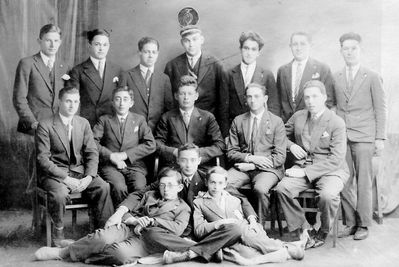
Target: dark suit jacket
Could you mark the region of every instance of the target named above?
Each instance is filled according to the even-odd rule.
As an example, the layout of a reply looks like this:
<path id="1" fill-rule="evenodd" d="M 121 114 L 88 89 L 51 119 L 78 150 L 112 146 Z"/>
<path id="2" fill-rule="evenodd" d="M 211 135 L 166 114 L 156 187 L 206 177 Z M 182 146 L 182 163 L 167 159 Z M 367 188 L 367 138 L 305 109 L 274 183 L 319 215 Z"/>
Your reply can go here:
<path id="1" fill-rule="evenodd" d="M 298 93 L 294 104 L 292 101 L 292 65 L 293 61 L 280 67 L 277 74 L 277 81 L 278 99 L 268 100 L 279 104 L 280 112 L 280 116 L 285 123 L 296 111 L 305 109 L 305 103 L 303 97 L 303 85 L 310 80 L 319 80 L 325 84 L 327 95 L 327 101 L 326 103 L 329 108 L 333 105 L 334 94 L 333 81 L 332 75 L 329 67 L 323 63 L 311 58 L 309 58 L 303 72 Z"/>
<path id="2" fill-rule="evenodd" d="M 222 64 L 214 57 L 205 53 L 202 53 L 200 60 L 199 72 L 197 81 L 198 85 L 199 98 L 196 102 L 196 106 L 201 109 L 206 110 L 214 114 L 218 121 L 219 125 L 228 125 L 228 101 L 224 93 L 223 86 L 225 78 L 225 75 Z M 167 63 L 164 73 L 169 76 L 172 86 L 173 92 L 177 92 L 180 77 L 184 75 L 188 75 L 188 63 L 186 54 L 184 53 Z"/>
<path id="3" fill-rule="evenodd" d="M 246 102 L 245 87 L 240 64 L 232 68 L 228 73 L 227 84 L 228 88 L 229 104 L 229 123 L 231 123 L 235 117 L 239 115 L 249 111 L 249 107 L 248 107 Z M 254 74 L 252 78 L 251 83 L 257 83 L 266 87 L 268 92 L 269 97 L 268 104 L 268 110 L 276 115 L 280 115 L 279 107 L 278 103 L 272 101 L 277 98 L 277 92 L 276 83 L 273 75 L 271 71 L 262 68 L 258 66 L 256 66 Z"/>
<path id="4" fill-rule="evenodd" d="M 100 159 L 106 164 L 113 164 L 108 160 L 112 152 L 126 152 L 128 158 L 126 161 L 127 166 L 131 166 L 139 161 L 143 168 L 146 165 L 142 161 L 143 158 L 155 152 L 156 144 L 150 129 L 147 124 L 144 117 L 138 114 L 132 113 L 129 112 L 125 122 L 125 126 L 123 136 L 121 136 L 120 129 L 120 124 L 116 115 L 102 115 L 93 129 L 94 138 L 96 142 L 100 155 Z"/>
<path id="5" fill-rule="evenodd" d="M 193 143 L 200 147 L 200 155 L 204 164 L 213 158 L 222 155 L 225 148 L 225 144 L 222 137 L 219 127 L 213 115 L 209 112 L 195 107 L 192 113 L 188 129 L 186 129 L 180 110 L 176 109 L 170 111 L 162 115 L 155 132 L 155 138 L 157 145 L 157 150 L 163 160 L 167 162 L 174 162 L 174 158 L 173 151 L 177 148 L 187 143 Z"/>
<path id="6" fill-rule="evenodd" d="M 267 171 L 274 173 L 281 179 L 284 174 L 284 164 L 286 157 L 286 135 L 283 122 L 280 118 L 270 112 L 265 110 L 258 128 L 257 139 L 254 146 L 255 150 L 254 154 L 268 157 L 273 163 L 273 168 L 268 169 Z M 250 154 L 249 148 L 249 144 L 251 136 L 250 130 L 249 128 L 251 119 L 250 112 L 247 112 L 236 117 L 233 122 L 230 131 L 227 146 L 227 156 L 231 163 L 238 163 L 245 162 L 246 155 Z"/>
<path id="7" fill-rule="evenodd" d="M 36 141 L 37 165 L 39 170 L 42 175 L 42 179 L 48 178 L 62 180 L 70 174 L 70 171 L 81 174 L 84 176 L 90 175 L 94 178 L 97 174 L 98 162 L 98 153 L 97 149 L 90 126 L 87 120 L 79 116 L 75 115 L 72 122 L 72 137 L 73 151 L 68 138 L 67 128 L 62 122 L 59 113 L 40 122 L 36 132 Z"/>
<path id="8" fill-rule="evenodd" d="M 142 199 L 138 205 L 130 211 L 134 217 L 138 217 L 147 216 L 154 219 L 154 225 L 149 227 L 159 227 L 168 230 L 172 234 L 179 236 L 181 236 L 188 225 L 191 214 L 191 208 L 180 198 L 172 200 L 163 201 L 158 189 L 154 191 L 149 191 L 144 194 Z M 128 216 L 124 215 L 125 220 Z"/>
<path id="9" fill-rule="evenodd" d="M 382 80 L 378 74 L 364 67 L 360 67 L 358 72 L 354 80 L 353 88 L 350 93 L 346 87 L 346 73 L 345 68 L 334 75 L 336 103 L 336 111 L 339 116 L 343 118 L 346 124 L 348 140 L 356 142 L 373 142 L 377 139 L 386 139 L 387 116 L 386 95 L 382 85 Z"/>
<path id="10" fill-rule="evenodd" d="M 17 67 L 14 85 L 13 98 L 13 103 L 19 117 L 17 131 L 25 133 L 34 134 L 31 128 L 32 123 L 42 120 L 55 114 L 58 112 L 58 96 L 59 92 L 64 86 L 64 81 L 62 77 L 69 72 L 69 67 L 63 62 L 57 59 L 54 64 L 54 70 L 53 68 L 55 79 L 54 88 L 52 88 L 48 70 L 39 53 L 35 54 L 35 55 L 21 59 Z"/>
<path id="11" fill-rule="evenodd" d="M 173 99 L 171 85 L 168 76 L 163 73 L 159 72 L 155 69 L 152 75 L 151 80 L 150 92 L 147 92 L 147 88 L 145 84 L 145 81 L 141 74 L 140 65 L 139 65 L 121 74 L 120 86 L 128 86 L 134 93 L 134 105 L 131 110 L 136 113 L 145 117 L 147 122 L 153 133 L 158 122 L 162 114 L 173 108 Z M 151 96 L 148 98 L 148 93 Z"/>
<path id="12" fill-rule="evenodd" d="M 91 127 L 93 127 L 101 115 L 106 114 L 112 114 L 112 93 L 119 83 L 114 82 L 114 77 L 118 78 L 122 72 L 122 68 L 119 66 L 107 60 L 105 65 L 104 74 L 102 79 L 89 57 L 89 59 L 74 67 L 71 72 L 71 79 L 67 84 L 75 86 L 80 90 L 80 115 L 86 118 L 90 123 Z"/>
<path id="13" fill-rule="evenodd" d="M 340 177 L 345 184 L 349 176 L 348 167 L 346 163 L 345 158 L 347 148 L 346 139 L 346 129 L 344 121 L 332 111 L 328 109 L 326 109 L 319 119 L 317 123 L 314 127 L 311 133 L 310 147 L 308 151 L 307 151 L 314 163 L 305 168 L 306 175 L 311 182 L 323 176 L 332 175 Z M 306 149 L 303 144 L 303 132 L 308 116 L 308 110 L 302 110 L 295 113 L 286 124 L 286 132 L 289 139 L 287 146 L 288 149 L 294 143 L 300 146 L 306 151 Z"/>

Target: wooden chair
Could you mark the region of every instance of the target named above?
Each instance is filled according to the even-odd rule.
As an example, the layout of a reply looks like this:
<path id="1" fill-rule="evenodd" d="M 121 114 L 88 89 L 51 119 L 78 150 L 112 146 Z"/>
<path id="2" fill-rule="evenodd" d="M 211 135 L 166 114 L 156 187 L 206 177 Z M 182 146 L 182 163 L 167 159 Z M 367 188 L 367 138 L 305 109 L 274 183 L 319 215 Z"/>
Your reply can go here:
<path id="1" fill-rule="evenodd" d="M 44 190 L 36 186 L 36 198 L 35 203 L 36 207 L 35 208 L 36 216 L 34 216 L 36 221 L 35 226 L 38 235 L 42 219 L 45 219 L 46 238 L 46 242 L 47 246 L 52 246 L 52 234 L 51 236 L 52 224 L 51 219 L 48 208 L 48 203 L 49 203 L 47 191 Z M 77 211 L 83 209 L 87 209 L 89 213 L 89 221 L 90 233 L 94 228 L 88 204 L 82 199 L 81 193 L 74 193 L 70 195 L 70 200 L 65 207 L 66 210 L 71 210 L 72 214 L 72 231 L 74 235 L 76 231 Z"/>
<path id="2" fill-rule="evenodd" d="M 305 212 L 318 212 L 318 207 L 316 206 L 309 206 L 309 203 L 316 203 L 316 201 L 317 193 L 315 189 L 308 189 L 302 192 L 301 192 L 297 198 L 300 203 L 301 203 L 302 207 Z M 280 236 L 284 235 L 283 234 L 283 230 L 282 227 L 281 220 L 279 217 L 280 207 L 279 202 L 276 196 L 276 192 L 273 192 L 274 196 L 274 202 L 275 214 L 277 214 L 277 217 L 276 217 L 278 223 Z M 340 208 L 341 204 L 339 204 L 339 208 L 335 217 L 333 225 L 333 245 L 334 249 L 336 247 L 338 231 L 338 219 L 340 212 Z M 272 230 L 274 227 L 274 220 L 275 218 L 272 218 Z"/>

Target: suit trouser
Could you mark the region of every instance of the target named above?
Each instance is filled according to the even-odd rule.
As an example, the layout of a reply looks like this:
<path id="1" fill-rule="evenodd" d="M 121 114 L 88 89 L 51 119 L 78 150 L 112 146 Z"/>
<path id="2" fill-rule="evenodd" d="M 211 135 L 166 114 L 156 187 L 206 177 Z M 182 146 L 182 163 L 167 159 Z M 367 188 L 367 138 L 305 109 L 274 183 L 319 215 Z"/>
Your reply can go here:
<path id="1" fill-rule="evenodd" d="M 250 247 L 255 249 L 263 254 L 265 254 L 282 249 L 283 247 L 283 243 L 281 240 L 273 239 L 269 238 L 261 225 L 259 225 L 260 232 L 254 232 L 256 231 L 250 229 L 248 224 L 244 224 L 242 229 L 242 233 L 241 240 L 243 244 Z"/>
<path id="2" fill-rule="evenodd" d="M 177 251 L 185 251 L 190 250 L 195 252 L 208 262 L 209 262 L 213 254 L 217 252 L 220 249 L 234 244 L 239 241 L 240 241 L 242 232 L 240 225 L 233 224 L 223 225 L 223 226 L 217 230 L 214 231 L 197 243 L 194 242 L 175 235 L 164 229 L 156 227 L 145 229 L 142 233 L 146 249 L 151 253 L 162 253 L 166 250 Z"/>
<path id="3" fill-rule="evenodd" d="M 276 187 L 277 196 L 285 216 L 289 231 L 293 231 L 302 227 L 305 222 L 305 214 L 296 197 L 298 197 L 299 193 L 310 188 L 315 188 L 317 193 L 318 208 L 321 213 L 321 225 L 320 230 L 324 233 L 329 233 L 332 227 L 340 202 L 340 193 L 344 186 L 344 184 L 341 178 L 337 176 L 329 175 L 331 176 L 323 176 L 312 183 L 305 177 L 298 178 L 294 177 L 284 177 Z"/>
<path id="4" fill-rule="evenodd" d="M 115 264 L 119 265 L 122 264 L 126 264 L 138 258 L 149 255 L 143 246 L 142 238 L 135 236 L 129 226 L 122 224 L 119 230 L 116 225 L 103 229 L 99 229 L 69 245 L 70 258 L 74 261 L 83 261 L 87 263 L 91 263 L 111 265 Z"/>
<path id="5" fill-rule="evenodd" d="M 129 193 L 140 190 L 145 188 L 146 184 L 146 180 L 147 170 L 144 163 L 138 163 L 123 169 L 119 171 L 114 165 L 106 165 L 101 168 L 101 175 L 105 181 L 109 182 L 111 186 L 111 194 L 114 206 L 116 207 L 127 197 Z"/>
<path id="6" fill-rule="evenodd" d="M 274 173 L 270 172 L 255 171 L 243 172 L 239 171 L 234 168 L 228 169 L 228 184 L 238 189 L 247 184 L 251 183 L 252 187 L 256 194 L 258 199 L 260 199 L 262 203 L 262 207 L 263 215 L 266 216 L 270 203 L 269 191 L 278 183 L 279 179 Z"/>
<path id="7" fill-rule="evenodd" d="M 104 226 L 108 218 L 113 214 L 114 210 L 110 193 L 109 184 L 104 181 L 100 176 L 96 176 L 89 185 L 82 193 L 82 197 L 87 201 L 92 211 L 93 220 L 95 228 L 100 228 Z M 55 227 L 59 228 L 63 227 L 63 221 L 65 210 L 65 206 L 69 198 L 69 189 L 61 180 L 51 179 L 44 179 L 42 183 L 42 188 L 48 192 L 49 203 L 49 211 Z M 74 174 L 75 178 L 82 178 L 83 175 Z M 69 175 L 74 176 L 71 173 Z"/>
<path id="8" fill-rule="evenodd" d="M 354 142 L 348 140 L 348 146 L 346 159 L 351 172 L 349 179 L 342 193 L 342 203 L 344 215 L 344 223 L 349 226 L 361 226 L 366 227 L 371 225 L 372 217 L 372 159 L 374 152 L 374 143 Z M 355 200 L 350 196 L 351 190 L 355 191 Z M 355 179 L 356 187 L 352 188 L 354 183 L 353 179 Z M 351 203 L 355 203 L 354 207 Z"/>

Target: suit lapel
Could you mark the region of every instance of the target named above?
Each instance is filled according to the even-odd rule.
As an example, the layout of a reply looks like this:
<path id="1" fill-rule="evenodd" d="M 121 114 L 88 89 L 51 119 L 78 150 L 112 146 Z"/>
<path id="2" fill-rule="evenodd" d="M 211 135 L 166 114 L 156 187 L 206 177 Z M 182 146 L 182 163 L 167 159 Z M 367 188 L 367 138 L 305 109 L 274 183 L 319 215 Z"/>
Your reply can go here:
<path id="1" fill-rule="evenodd" d="M 337 84 L 337 89 L 340 88 L 342 88 L 342 91 L 346 98 L 347 99 L 351 98 L 350 97 L 350 92 L 348 90 L 347 85 L 346 70 L 344 66 L 343 70 L 338 73 Z"/>
<path id="2" fill-rule="evenodd" d="M 186 127 L 179 109 L 176 109 L 173 113 L 171 117 L 172 123 L 182 144 L 186 143 Z"/>
<path id="3" fill-rule="evenodd" d="M 247 112 L 243 118 L 242 125 L 242 132 L 244 133 L 244 137 L 247 145 L 248 144 L 249 144 L 251 136 L 250 138 L 250 134 L 249 132 L 250 120 L 250 112 Z"/>
<path id="4" fill-rule="evenodd" d="M 257 65 L 256 66 L 254 73 L 252 77 L 251 82 L 257 82 L 255 83 L 263 84 L 264 72 L 264 70 L 262 68 Z"/>
<path id="5" fill-rule="evenodd" d="M 188 73 L 188 66 L 187 57 L 185 53 L 181 55 L 180 55 L 177 60 L 176 62 L 177 64 L 177 68 L 179 72 L 178 75 L 178 77 L 189 74 Z"/>
<path id="6" fill-rule="evenodd" d="M 209 57 L 209 56 L 202 54 L 201 57 L 200 66 L 199 70 L 197 83 L 200 84 L 202 80 L 208 71 L 210 67 L 210 66 L 213 62 L 212 61 Z"/>
<path id="7" fill-rule="evenodd" d="M 108 63 L 106 60 L 105 66 L 103 80 L 103 85 L 101 86 L 102 90 L 100 90 L 100 95 L 97 102 L 101 102 L 104 99 L 110 98 L 112 96 L 107 96 L 107 92 L 113 92 L 111 91 L 115 88 L 108 88 L 105 86 L 113 85 L 113 81 L 111 80 L 115 77 L 112 77 L 115 72 L 115 67 L 112 63 Z"/>
<path id="8" fill-rule="evenodd" d="M 192 125 L 196 125 L 195 129 L 196 129 L 200 128 L 197 126 L 200 125 L 202 118 L 197 108 L 194 108 L 190 118 L 190 120 L 188 128 L 188 132 L 192 132 L 190 130 L 193 128 Z"/>
<path id="9" fill-rule="evenodd" d="M 90 58 L 83 64 L 84 71 L 83 69 L 83 71 L 89 79 L 93 82 L 97 89 L 97 91 L 98 89 L 101 93 L 103 85 L 103 81 L 100 76 L 98 72 L 92 62 Z"/>
<path id="10" fill-rule="evenodd" d="M 110 124 L 110 126 L 116 137 L 116 138 L 120 145 L 122 145 L 122 138 L 120 132 L 120 127 L 117 115 L 115 113 L 111 118 L 109 122 Z"/>
<path id="11" fill-rule="evenodd" d="M 241 70 L 240 65 L 237 65 L 232 71 L 234 86 L 235 89 L 239 100 L 241 105 L 242 106 L 246 105 L 245 104 L 242 97 L 239 97 L 245 94 L 245 86 Z"/>
<path id="12" fill-rule="evenodd" d="M 306 124 L 306 123 L 308 116 L 308 112 L 304 112 L 301 116 L 298 116 L 296 124 L 298 125 L 299 131 L 300 132 L 295 132 L 295 138 L 296 142 L 299 146 L 304 147 L 303 144 L 304 137 L 303 134 Z"/>
<path id="13" fill-rule="evenodd" d="M 147 107 L 148 107 L 148 99 L 146 91 L 147 88 L 146 87 L 145 81 L 141 74 L 140 66 L 138 65 L 131 71 L 129 73 L 133 81 L 134 82 L 139 93 Z"/>
<path id="14" fill-rule="evenodd" d="M 319 119 L 315 126 L 314 124 L 313 130 L 311 134 L 310 148 L 309 151 L 311 153 L 313 152 L 317 144 L 318 144 L 323 133 L 326 129 L 328 121 L 330 118 L 330 113 L 328 109 L 326 109 Z"/>
<path id="15" fill-rule="evenodd" d="M 313 61 L 309 58 L 305 66 L 301 79 L 299 87 L 295 100 L 296 103 L 300 103 L 300 102 L 303 97 L 303 87 L 306 82 L 312 79 L 312 77 L 313 71 L 316 66 L 314 66 Z"/>
<path id="16" fill-rule="evenodd" d="M 56 133 L 60 139 L 66 151 L 69 158 L 71 154 L 69 141 L 68 139 L 67 132 L 65 126 L 62 122 L 60 116 L 59 118 L 59 114 L 58 114 L 54 116 L 53 123 L 53 128 Z M 74 131 L 72 129 L 72 135 Z"/>
<path id="17" fill-rule="evenodd" d="M 225 218 L 224 213 L 220 208 L 215 202 L 213 199 L 209 198 L 203 198 L 204 202 L 204 204 L 209 210 L 222 219 L 224 219 Z M 228 206 L 228 203 L 226 203 L 226 206 Z"/>
<path id="18" fill-rule="evenodd" d="M 134 136 L 135 121 L 132 114 L 131 115 L 130 111 L 126 119 L 124 131 L 123 133 L 124 133 L 122 137 L 121 136 L 122 141 L 122 145 L 121 146 L 123 151 L 124 149 L 124 145 L 127 139 L 126 137 L 129 135 L 130 138 L 133 138 Z"/>
<path id="19" fill-rule="evenodd" d="M 171 211 L 177 209 L 177 208 L 179 205 L 180 200 L 178 199 L 174 199 L 176 200 L 171 200 L 163 202 L 162 202 L 159 200 L 153 201 L 155 202 L 154 204 L 158 206 L 158 208 L 153 210 L 154 211 L 149 212 L 149 215 L 151 215 L 151 217 L 155 217 L 160 215 Z"/>
<path id="20" fill-rule="evenodd" d="M 285 92 L 287 96 L 288 101 L 292 109 L 294 110 L 294 105 L 292 99 L 292 65 L 293 61 L 292 61 L 284 67 L 283 74 L 284 76 L 283 81 L 286 83 L 285 86 L 286 89 Z"/>
<path id="21" fill-rule="evenodd" d="M 360 67 L 354 79 L 353 87 L 349 98 L 350 99 L 354 96 L 361 87 L 361 86 L 363 82 L 367 76 L 367 71 L 366 73 L 362 67 Z"/>
<path id="22" fill-rule="evenodd" d="M 163 85 L 162 85 L 159 73 L 156 69 L 154 69 L 154 73 L 152 74 L 151 81 L 150 99 L 150 103 L 154 98 L 158 98 L 160 93 L 161 93 L 159 89 L 158 91 L 158 88 L 162 88 Z M 150 104 L 149 102 L 148 104 Z"/>
<path id="23" fill-rule="evenodd" d="M 49 71 L 42 59 L 39 51 L 39 53 L 34 56 L 34 64 L 40 74 L 45 82 L 47 86 L 50 91 L 53 91 L 53 89 L 51 85 L 49 74 Z"/>
<path id="24" fill-rule="evenodd" d="M 262 116 L 261 121 L 259 125 L 258 130 L 255 141 L 255 148 L 258 147 L 259 143 L 260 142 L 262 138 L 260 138 L 266 134 L 270 134 L 271 129 L 269 128 L 271 127 L 270 122 L 270 118 L 269 114 L 267 110 L 265 110 L 263 115 Z"/>

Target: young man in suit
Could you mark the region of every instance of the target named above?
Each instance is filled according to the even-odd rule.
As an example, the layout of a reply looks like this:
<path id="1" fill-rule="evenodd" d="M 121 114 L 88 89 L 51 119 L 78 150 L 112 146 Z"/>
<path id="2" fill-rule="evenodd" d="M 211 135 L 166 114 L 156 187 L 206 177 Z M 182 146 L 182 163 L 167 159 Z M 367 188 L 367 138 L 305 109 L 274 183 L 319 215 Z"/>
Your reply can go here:
<path id="1" fill-rule="evenodd" d="M 386 95 L 382 85 L 381 77 L 376 73 L 360 65 L 361 43 L 361 36 L 355 33 L 346 33 L 340 37 L 341 53 L 345 62 L 345 67 L 334 75 L 336 103 L 336 113 L 345 120 L 347 128 L 347 138 L 348 142 L 347 161 L 351 171 L 351 178 L 342 194 L 343 198 L 343 209 L 346 227 L 339 235 L 341 237 L 353 235 L 355 240 L 361 240 L 367 238 L 368 234 L 368 228 L 371 224 L 372 218 L 372 159 L 373 155 L 380 156 L 384 148 L 384 141 L 386 138 L 386 120 L 387 114 L 386 99 Z M 350 190 L 354 190 L 355 200 Z"/>
<path id="2" fill-rule="evenodd" d="M 240 199 L 236 198 L 224 190 L 227 185 L 227 172 L 221 167 L 217 166 L 210 169 L 207 174 L 207 184 L 208 188 L 207 192 L 202 192 L 194 201 L 194 226 L 195 234 L 201 241 L 194 245 L 187 244 L 184 251 L 184 240 L 172 236 L 166 233 L 155 242 L 162 244 L 165 240 L 170 241 L 163 246 L 167 249 L 163 254 L 164 263 L 167 264 L 190 260 L 197 257 L 201 257 L 206 261 L 210 261 L 214 256 L 214 260 L 219 261 L 223 259 L 221 249 L 225 247 L 231 246 L 240 241 L 246 245 L 255 249 L 263 254 L 268 254 L 269 258 L 263 257 L 265 262 L 279 262 L 284 261 L 290 258 L 301 260 L 304 255 L 304 244 L 288 244 L 278 240 L 270 239 L 262 228 L 262 226 L 257 224 L 254 218 L 245 218 L 243 212 Z M 226 257 L 236 262 L 235 257 Z M 228 254 L 236 255 L 229 250 Z M 168 250 L 182 251 L 184 252 L 174 252 Z M 155 241 L 149 239 L 149 244 Z"/>
<path id="3" fill-rule="evenodd" d="M 283 171 L 286 154 L 286 136 L 283 122 L 280 118 L 268 111 L 267 103 L 268 97 L 266 88 L 262 85 L 252 83 L 247 86 L 245 93 L 247 103 L 251 111 L 240 115 L 235 118 L 230 129 L 227 146 L 227 157 L 230 163 L 235 165 L 229 171 L 229 184 L 238 189 L 247 184 L 251 184 L 257 196 L 262 202 L 262 208 L 265 215 L 269 207 L 269 191 L 284 175 Z"/>
<path id="4" fill-rule="evenodd" d="M 277 84 L 278 94 L 271 96 L 274 97 L 277 95 L 278 98 L 270 99 L 270 102 L 278 103 L 280 111 L 280 116 L 283 120 L 284 124 L 297 111 L 305 108 L 305 104 L 303 96 L 303 87 L 306 82 L 310 80 L 318 80 L 324 83 L 327 91 L 327 99 L 326 103 L 329 108 L 333 105 L 333 96 L 334 92 L 332 75 L 330 69 L 327 65 L 309 57 L 312 42 L 311 37 L 308 33 L 302 32 L 294 32 L 291 36 L 289 45 L 294 59 L 287 64 L 280 67 L 277 74 Z"/>
<path id="5" fill-rule="evenodd" d="M 249 108 L 246 102 L 245 89 L 249 83 L 257 83 L 266 87 L 269 95 L 268 104 L 269 111 L 279 116 L 281 112 L 275 108 L 280 106 L 278 104 L 270 101 L 277 98 L 270 96 L 277 93 L 276 82 L 271 71 L 264 69 L 258 65 L 256 61 L 259 56 L 264 45 L 264 41 L 258 33 L 250 31 L 248 32 L 243 32 L 240 37 L 239 40 L 241 56 L 241 63 L 228 71 L 227 82 L 229 101 L 229 126 L 235 117 L 249 111 Z"/>
<path id="6" fill-rule="evenodd" d="M 163 164 L 168 165 L 173 164 L 177 158 L 178 147 L 186 143 L 193 143 L 200 147 L 200 155 L 202 162 L 202 167 L 216 164 L 210 161 L 223 154 L 225 146 L 219 127 L 212 113 L 201 109 L 194 106 L 199 96 L 198 90 L 199 90 L 196 79 L 188 75 L 180 77 L 180 82 L 177 90 L 174 94 L 180 108 L 175 109 L 163 114 L 156 128 L 155 137 L 157 144 L 157 151 Z"/>
<path id="7" fill-rule="evenodd" d="M 147 169 L 145 164 L 143 158 L 155 152 L 156 144 L 150 128 L 148 126 L 144 117 L 138 114 L 129 112 L 129 110 L 134 104 L 134 94 L 132 90 L 127 87 L 117 87 L 113 93 L 113 101 L 114 115 L 102 115 L 93 129 L 93 134 L 99 151 L 101 163 L 100 172 L 105 181 L 111 183 L 111 194 L 114 206 L 117 207 L 127 196 L 131 192 L 143 189 L 146 185 L 146 181 Z"/>
<path id="8" fill-rule="evenodd" d="M 140 62 L 137 66 L 123 73 L 122 74 L 120 84 L 122 86 L 128 86 L 134 93 L 135 104 L 132 109 L 132 111 L 145 117 L 147 122 L 153 133 L 161 115 L 173 108 L 173 96 L 170 82 L 168 76 L 158 71 L 155 67 L 159 52 L 159 43 L 156 39 L 149 37 L 142 37 L 138 43 Z"/>
<path id="9" fill-rule="evenodd" d="M 188 223 L 191 211 L 189 206 L 184 201 L 178 197 L 178 193 L 183 189 L 182 178 L 179 172 L 169 168 L 165 168 L 159 175 L 158 189 L 146 192 L 141 202 L 129 212 L 128 209 L 122 206 L 109 218 L 104 229 L 100 229 L 74 242 L 63 248 L 41 247 L 35 254 L 36 260 L 68 259 L 75 261 L 82 261 L 86 263 L 111 265 L 132 264 L 139 258 L 155 253 L 144 244 L 148 241 L 141 235 L 151 229 L 157 229 L 166 231 L 172 235 L 180 236 Z"/>
<path id="10" fill-rule="evenodd" d="M 340 194 L 349 175 L 347 165 L 345 161 L 346 147 L 346 130 L 344 121 L 332 111 L 327 108 L 325 104 L 327 97 L 326 88 L 322 82 L 313 80 L 305 83 L 303 92 L 306 110 L 297 111 L 285 125 L 288 139 L 287 147 L 296 159 L 295 165 L 291 168 L 286 170 L 285 176 L 276 187 L 277 195 L 286 219 L 289 231 L 299 236 L 303 230 L 305 219 L 305 214 L 296 197 L 303 191 L 309 188 L 315 188 L 318 196 L 318 207 L 321 214 L 321 225 L 318 231 L 313 237 L 312 242 L 308 242 L 307 247 L 317 247 L 323 245 L 327 236 L 331 229 L 340 203 Z"/>
<path id="11" fill-rule="evenodd" d="M 63 219 L 65 208 L 69 193 L 80 192 L 89 204 L 91 209 L 95 228 L 102 227 L 114 210 L 110 194 L 109 185 L 97 175 L 98 159 L 98 152 L 88 120 L 76 115 L 79 105 L 79 91 L 73 87 L 66 87 L 60 90 L 59 97 L 59 113 L 41 121 L 40 122 L 36 132 L 36 144 L 38 172 L 40 177 L 39 186 L 47 191 L 49 203 L 49 212 L 54 224 L 53 231 L 54 242 L 56 245 L 59 240 L 64 238 L 63 229 Z"/>
<path id="12" fill-rule="evenodd" d="M 208 54 L 202 52 L 202 46 L 204 42 L 204 37 L 201 30 L 196 26 L 186 26 L 180 31 L 181 39 L 181 43 L 185 52 L 167 63 L 164 73 L 169 76 L 172 86 L 173 93 L 176 93 L 179 87 L 181 77 L 185 75 L 189 75 L 193 77 L 197 80 L 199 96 L 196 105 L 199 108 L 213 113 L 217 120 L 223 131 L 223 136 L 228 135 L 228 102 L 224 93 L 223 88 L 224 72 L 223 67 L 219 60 Z"/>
<path id="13" fill-rule="evenodd" d="M 74 67 L 71 72 L 71 80 L 67 83 L 79 89 L 81 97 L 80 115 L 85 118 L 90 122 L 92 128 L 102 114 L 112 114 L 112 92 L 118 85 L 118 78 L 122 71 L 121 67 L 113 63 L 106 59 L 110 46 L 110 34 L 105 29 L 95 29 L 87 32 L 88 46 L 90 55 L 88 59 L 80 64 Z"/>

